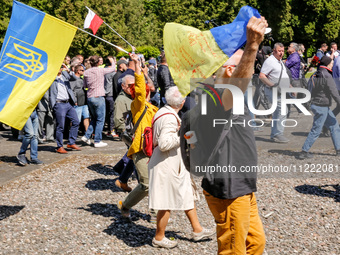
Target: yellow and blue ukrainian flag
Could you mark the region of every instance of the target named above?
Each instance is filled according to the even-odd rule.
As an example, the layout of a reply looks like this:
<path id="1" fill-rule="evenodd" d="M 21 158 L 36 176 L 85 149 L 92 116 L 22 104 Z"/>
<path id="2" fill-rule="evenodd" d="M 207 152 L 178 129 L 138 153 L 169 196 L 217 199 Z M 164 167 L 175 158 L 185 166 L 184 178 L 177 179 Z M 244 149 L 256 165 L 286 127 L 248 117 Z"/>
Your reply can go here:
<path id="1" fill-rule="evenodd" d="M 236 18 L 232 23 L 210 29 L 212 30 L 202 31 L 195 28 L 175 23 L 167 23 L 164 28 L 163 39 L 165 52 L 169 69 L 174 80 L 181 93 L 185 96 L 191 91 L 190 78 L 196 78 L 194 81 L 203 80 L 209 77 L 215 72 L 239 49 L 246 43 L 246 27 L 250 18 L 254 16 L 260 18 L 261 16 L 257 10 L 249 6 L 243 6 L 240 10 Z"/>
<path id="2" fill-rule="evenodd" d="M 0 121 L 19 130 L 22 128 L 44 94 L 54 80 L 73 39 L 77 29 L 76 27 L 31 7 L 13 0 L 12 14 L 0 54 Z"/>

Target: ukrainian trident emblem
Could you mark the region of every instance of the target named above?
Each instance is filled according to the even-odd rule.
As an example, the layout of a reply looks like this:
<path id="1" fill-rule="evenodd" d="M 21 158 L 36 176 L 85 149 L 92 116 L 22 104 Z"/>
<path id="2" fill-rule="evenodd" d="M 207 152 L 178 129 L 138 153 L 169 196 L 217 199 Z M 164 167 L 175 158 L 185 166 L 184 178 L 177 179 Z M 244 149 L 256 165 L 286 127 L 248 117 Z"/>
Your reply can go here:
<path id="1" fill-rule="evenodd" d="M 1 58 L 0 70 L 6 73 L 25 80 L 29 81 L 33 81 L 40 77 L 46 71 L 47 63 L 47 54 L 43 51 L 25 42 L 19 40 L 13 37 L 10 37 L 5 48 Z"/>

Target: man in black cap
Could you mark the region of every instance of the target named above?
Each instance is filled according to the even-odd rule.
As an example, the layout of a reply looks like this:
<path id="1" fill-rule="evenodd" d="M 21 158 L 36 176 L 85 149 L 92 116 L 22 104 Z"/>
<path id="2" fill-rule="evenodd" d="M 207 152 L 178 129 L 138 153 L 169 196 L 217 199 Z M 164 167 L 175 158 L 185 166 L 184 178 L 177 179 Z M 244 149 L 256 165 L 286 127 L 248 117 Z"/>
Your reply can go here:
<path id="1" fill-rule="evenodd" d="M 312 158 L 313 156 L 309 151 L 312 146 L 319 136 L 321 132 L 324 125 L 330 130 L 333 143 L 336 151 L 336 155 L 340 157 L 340 130 L 338 122 L 336 118 L 330 108 L 332 101 L 332 97 L 339 106 L 340 104 L 340 97 L 337 90 L 335 83 L 332 77 L 332 73 L 333 61 L 329 56 L 325 56 L 320 60 L 319 69 L 316 73 L 315 84 L 313 87 L 311 95 L 311 109 L 314 115 L 313 124 L 312 128 L 302 148 L 302 151 L 298 157 L 300 159 Z"/>

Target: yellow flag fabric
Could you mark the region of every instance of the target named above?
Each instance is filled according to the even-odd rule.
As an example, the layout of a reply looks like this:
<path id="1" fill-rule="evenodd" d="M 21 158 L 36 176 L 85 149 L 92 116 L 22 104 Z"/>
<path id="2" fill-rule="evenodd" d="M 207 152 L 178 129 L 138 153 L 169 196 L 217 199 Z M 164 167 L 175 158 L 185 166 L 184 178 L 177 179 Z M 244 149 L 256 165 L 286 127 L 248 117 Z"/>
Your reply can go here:
<path id="1" fill-rule="evenodd" d="M 46 91 L 50 86 L 54 80 L 73 39 L 77 29 L 78 28 L 33 8 L 14 0 L 11 18 L 0 55 L 0 121 L 17 129 L 22 129 L 31 114 Z"/>
<path id="2" fill-rule="evenodd" d="M 174 81 L 182 95 L 185 96 L 190 92 L 190 78 L 200 78 L 205 79 L 209 77 L 228 60 L 228 56 L 221 50 L 210 31 L 201 31 L 195 28 L 175 23 L 166 23 L 164 30 L 164 48 L 170 72 Z M 192 85 L 192 88 L 197 86 Z M 196 82 L 200 80 L 195 79 Z"/>

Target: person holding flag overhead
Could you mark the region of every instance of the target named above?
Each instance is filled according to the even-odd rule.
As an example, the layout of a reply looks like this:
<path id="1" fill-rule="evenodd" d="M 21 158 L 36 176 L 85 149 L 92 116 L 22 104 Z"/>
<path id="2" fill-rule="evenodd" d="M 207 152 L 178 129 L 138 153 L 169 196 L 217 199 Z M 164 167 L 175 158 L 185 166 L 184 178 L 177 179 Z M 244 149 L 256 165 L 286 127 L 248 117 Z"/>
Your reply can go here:
<path id="1" fill-rule="evenodd" d="M 257 179 L 256 172 L 249 173 L 242 171 L 243 167 L 257 166 L 257 154 L 254 133 L 250 126 L 235 125 L 231 128 L 226 125 L 218 127 L 209 126 L 211 132 L 202 132 L 202 121 L 206 120 L 201 113 L 196 115 L 190 111 L 182 118 L 181 129 L 181 141 L 184 134 L 185 127 L 194 123 L 201 128 L 201 136 L 197 128 L 195 150 L 204 147 L 208 147 L 210 143 L 214 142 L 211 152 L 216 151 L 215 155 L 205 155 L 206 159 L 213 157 L 210 161 L 206 160 L 200 165 L 195 163 L 193 150 L 190 150 L 190 165 L 186 164 L 188 170 L 193 169 L 193 174 L 199 174 L 200 169 L 203 169 L 202 187 L 210 210 L 215 218 L 218 247 L 218 254 L 257 255 L 263 254 L 265 246 L 265 236 L 263 226 L 259 214 L 255 194 L 257 188 L 256 183 Z M 172 23 L 166 24 L 165 29 L 171 34 L 164 33 L 164 42 L 169 68 L 175 82 L 184 96 L 190 91 L 190 78 L 197 78 L 203 81 L 217 71 L 214 89 L 221 88 L 221 107 L 206 107 L 209 112 L 208 118 L 216 115 L 233 120 L 239 123 L 251 120 L 247 109 L 244 114 L 233 114 L 240 100 L 244 100 L 242 94 L 234 97 L 230 86 L 234 86 L 245 94 L 254 71 L 255 58 L 260 44 L 263 40 L 267 22 L 257 10 L 245 5 L 232 23 L 203 32 L 193 28 Z M 207 102 L 210 106 L 215 103 L 208 97 Z M 243 53 L 238 50 L 246 43 Z M 208 135 L 213 132 L 218 137 Z M 232 84 L 226 89 L 225 84 Z M 193 123 L 189 120 L 196 117 Z M 211 138 L 216 138 L 212 142 Z"/>
<path id="2" fill-rule="evenodd" d="M 84 72 L 84 87 L 88 89 L 87 95 L 88 101 L 88 105 L 92 118 L 89 126 L 84 136 L 81 138 L 83 142 L 87 143 L 89 146 L 91 143 L 90 138 L 93 132 L 95 133 L 94 142 L 94 147 L 98 148 L 107 146 L 107 143 L 102 142 L 102 133 L 104 125 L 105 119 L 106 108 L 105 104 L 105 100 L 104 75 L 108 73 L 114 72 L 116 70 L 114 58 L 110 57 L 111 67 L 105 68 L 99 68 L 99 56 L 91 56 L 90 59 L 91 68 Z"/>

